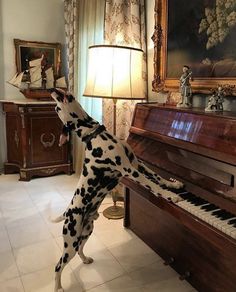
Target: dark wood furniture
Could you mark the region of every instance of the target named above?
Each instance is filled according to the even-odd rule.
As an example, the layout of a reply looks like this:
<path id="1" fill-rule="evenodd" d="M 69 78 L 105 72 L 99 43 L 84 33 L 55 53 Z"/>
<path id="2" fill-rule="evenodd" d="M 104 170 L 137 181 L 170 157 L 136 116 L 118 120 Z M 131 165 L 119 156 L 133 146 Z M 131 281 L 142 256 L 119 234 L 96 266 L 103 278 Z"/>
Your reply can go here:
<path id="1" fill-rule="evenodd" d="M 159 174 L 166 178 L 175 178 L 185 183 L 187 192 L 179 195 L 183 202 L 174 204 L 154 195 L 142 187 L 127 179 L 122 180 L 126 186 L 125 203 L 125 226 L 132 230 L 161 256 L 179 273 L 181 279 L 186 279 L 199 291 L 207 291 L 236 292 L 236 185 L 236 115 L 228 113 L 216 114 L 212 113 L 206 114 L 200 110 L 186 110 L 149 103 L 151 104 L 138 104 L 136 107 L 128 141 L 138 157 Z M 219 213 L 223 217 L 217 217 Z M 195 205 L 197 201 L 200 205 Z"/>
<path id="2" fill-rule="evenodd" d="M 72 174 L 72 161 L 70 153 L 70 145 L 69 143 L 61 147 L 58 146 L 59 137 L 61 133 L 62 125 L 55 111 L 55 103 L 53 102 L 31 101 L 19 100 L 17 101 L 2 101 L 3 110 L 6 114 L 6 127 L 7 149 L 7 161 L 4 165 L 5 174 L 19 172 L 21 181 L 28 181 L 34 176 L 48 176 L 60 173 Z"/>

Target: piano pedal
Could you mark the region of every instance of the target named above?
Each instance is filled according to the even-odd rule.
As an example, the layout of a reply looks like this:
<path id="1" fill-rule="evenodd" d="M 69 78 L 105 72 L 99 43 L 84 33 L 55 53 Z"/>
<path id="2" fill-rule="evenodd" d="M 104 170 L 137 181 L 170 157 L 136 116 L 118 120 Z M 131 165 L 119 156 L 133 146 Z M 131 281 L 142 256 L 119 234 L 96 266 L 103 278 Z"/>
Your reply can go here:
<path id="1" fill-rule="evenodd" d="M 188 279 L 191 275 L 192 274 L 188 271 L 187 270 L 184 274 L 179 276 L 179 279 L 182 281 Z"/>
<path id="2" fill-rule="evenodd" d="M 165 261 L 164 264 L 165 265 L 169 265 L 173 263 L 175 262 L 173 261 L 175 261 L 173 257 L 171 257 Z"/>

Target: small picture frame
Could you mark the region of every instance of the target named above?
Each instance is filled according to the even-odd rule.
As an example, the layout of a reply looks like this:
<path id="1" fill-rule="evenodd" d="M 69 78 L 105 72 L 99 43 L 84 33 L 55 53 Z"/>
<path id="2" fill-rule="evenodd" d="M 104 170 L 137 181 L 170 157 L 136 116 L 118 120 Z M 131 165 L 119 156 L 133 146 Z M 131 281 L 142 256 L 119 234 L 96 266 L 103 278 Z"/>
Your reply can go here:
<path id="1" fill-rule="evenodd" d="M 28 69 L 29 65 L 29 61 L 40 58 L 44 56 L 43 60 L 44 66 L 53 68 L 54 74 L 56 76 L 60 76 L 61 58 L 61 43 L 51 43 L 32 41 L 27 41 L 18 39 L 14 39 L 15 50 L 16 54 L 16 68 L 18 73 L 22 72 Z"/>

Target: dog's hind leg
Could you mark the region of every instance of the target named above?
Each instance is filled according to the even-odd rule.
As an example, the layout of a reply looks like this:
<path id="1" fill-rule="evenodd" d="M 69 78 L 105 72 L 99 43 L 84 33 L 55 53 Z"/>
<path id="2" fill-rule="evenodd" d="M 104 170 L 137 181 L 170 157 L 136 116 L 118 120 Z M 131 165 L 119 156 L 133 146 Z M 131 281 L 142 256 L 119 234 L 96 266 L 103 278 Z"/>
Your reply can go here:
<path id="1" fill-rule="evenodd" d="M 93 231 L 93 219 L 90 219 L 83 228 L 82 234 L 81 237 L 81 241 L 79 245 L 78 251 L 78 255 L 79 255 L 81 259 L 84 264 L 89 264 L 93 262 L 93 259 L 90 257 L 85 256 L 84 252 L 83 250 L 86 243 Z"/>
<path id="2" fill-rule="evenodd" d="M 64 291 L 61 284 L 61 274 L 64 268 L 69 261 L 73 258 L 76 253 L 75 249 L 74 248 L 70 248 L 70 250 L 64 250 L 63 254 L 58 263 L 56 266 L 55 271 L 55 285 L 54 292 L 62 292 Z"/>
<path id="3" fill-rule="evenodd" d="M 88 239 L 88 237 L 85 239 L 83 239 L 79 247 L 78 253 L 80 257 L 84 264 L 90 264 L 94 261 L 93 258 L 86 256 L 85 255 L 83 251 L 85 245 Z"/>

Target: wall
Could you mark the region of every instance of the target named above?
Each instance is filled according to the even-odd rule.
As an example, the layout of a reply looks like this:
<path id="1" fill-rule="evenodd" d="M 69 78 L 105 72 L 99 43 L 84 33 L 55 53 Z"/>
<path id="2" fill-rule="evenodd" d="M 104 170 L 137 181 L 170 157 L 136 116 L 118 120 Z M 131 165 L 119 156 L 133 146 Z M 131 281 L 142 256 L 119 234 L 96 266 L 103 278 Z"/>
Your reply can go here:
<path id="1" fill-rule="evenodd" d="M 16 72 L 15 61 L 15 55 L 13 39 L 16 38 L 24 40 L 51 42 L 58 42 L 62 43 L 62 63 L 65 64 L 65 51 L 64 46 L 65 42 L 64 23 L 64 7 L 63 0 L 0 0 L 0 99 L 22 98 L 23 96 L 18 89 L 6 83 Z M 0 169 L 1 169 L 3 162 L 6 161 L 6 155 L 4 121 L 2 111 L 0 108 Z"/>
<path id="2" fill-rule="evenodd" d="M 0 99 L 8 99 L 22 97 L 22 95 L 18 89 L 6 83 L 15 73 L 16 70 L 15 65 L 15 55 L 13 39 L 15 38 L 34 41 L 55 42 L 65 43 L 63 6 L 63 0 L 0 0 L 1 2 L 0 18 L 2 22 L 2 39 L 3 47 L 1 68 L 0 75 L 2 75 L 3 80 L 1 86 Z"/>
<path id="3" fill-rule="evenodd" d="M 153 69 L 153 42 L 151 39 L 151 37 L 154 31 L 154 8 L 155 0 L 148 0 L 146 1 L 146 5 L 147 33 L 147 45 L 148 73 L 148 93 L 149 101 L 165 102 L 166 98 L 166 96 L 152 91 Z M 196 107 L 202 107 L 202 108 L 206 106 L 208 101 L 208 97 L 199 94 L 195 94 L 193 97 L 193 106 Z M 236 111 L 236 97 L 226 97 L 223 105 L 225 110 Z"/>

